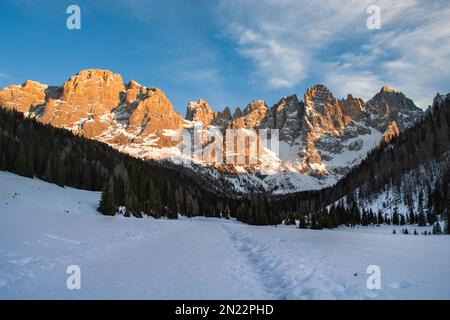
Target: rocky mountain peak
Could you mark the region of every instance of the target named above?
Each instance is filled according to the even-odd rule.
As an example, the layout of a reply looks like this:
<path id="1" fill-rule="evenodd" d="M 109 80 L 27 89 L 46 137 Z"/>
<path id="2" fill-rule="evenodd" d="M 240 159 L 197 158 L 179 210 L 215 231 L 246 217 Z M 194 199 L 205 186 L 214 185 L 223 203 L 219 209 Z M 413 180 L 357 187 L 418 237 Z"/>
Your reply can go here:
<path id="1" fill-rule="evenodd" d="M 30 108 L 44 104 L 46 99 L 46 94 L 45 92 L 48 86 L 34 81 L 28 80 L 21 85 L 12 85 L 1 90 L 0 91 L 0 105 L 6 108 L 14 109 L 21 112 L 25 113 L 30 111 Z"/>
<path id="2" fill-rule="evenodd" d="M 306 123 L 316 135 L 324 132 L 336 135 L 342 135 L 342 131 L 353 119 L 343 112 L 343 109 L 349 110 L 350 115 L 352 109 L 356 113 L 360 108 L 359 103 L 362 101 L 356 100 L 350 95 L 350 100 L 341 100 L 341 103 L 336 99 L 328 88 L 320 83 L 306 90 L 305 97 L 305 101 Z M 345 108 L 341 108 L 342 104 Z"/>
<path id="3" fill-rule="evenodd" d="M 129 90 L 129 89 L 133 90 L 142 88 L 142 86 L 137 82 L 133 80 L 130 80 L 126 86 L 126 89 Z"/>
<path id="4" fill-rule="evenodd" d="M 446 99 L 449 100 L 450 100 L 450 93 L 446 94 L 448 95 L 443 95 L 439 93 L 437 93 L 433 100 L 433 105 L 435 105 L 440 106 Z"/>
<path id="5" fill-rule="evenodd" d="M 94 104 L 101 104 L 105 109 L 102 111 L 110 112 L 112 108 L 118 105 L 120 101 L 120 93 L 125 91 L 124 83 L 121 76 L 108 70 L 92 69 L 84 70 L 73 76 L 63 85 L 63 93 L 61 99 L 72 105 L 78 106 L 83 109 L 88 108 Z"/>
<path id="6" fill-rule="evenodd" d="M 339 102 L 340 107 L 343 114 L 346 118 L 346 122 L 348 122 L 348 120 L 360 121 L 366 116 L 365 111 L 365 103 L 363 99 L 359 98 L 355 98 L 352 94 L 348 94 L 346 99 L 340 99 Z"/>
<path id="7" fill-rule="evenodd" d="M 240 109 L 236 109 L 235 114 L 232 121 L 228 127 L 235 128 L 245 128 L 250 129 L 259 128 L 266 116 L 268 109 L 264 101 L 262 100 L 254 100 L 245 107 L 242 113 Z"/>
<path id="8" fill-rule="evenodd" d="M 223 111 L 221 112 L 215 112 L 214 115 L 214 119 L 211 123 L 219 127 L 223 128 L 227 127 L 232 119 L 232 115 L 230 110 L 229 107 L 225 107 Z"/>
<path id="9" fill-rule="evenodd" d="M 383 86 L 380 91 L 380 93 L 391 93 L 398 94 L 402 92 L 395 90 L 388 86 Z"/>
<path id="10" fill-rule="evenodd" d="M 221 112 L 221 113 L 225 119 L 231 119 L 232 117 L 232 115 L 229 107 L 227 107 L 229 106 L 225 107 L 223 112 Z"/>
<path id="11" fill-rule="evenodd" d="M 186 120 L 200 122 L 205 126 L 207 126 L 212 122 L 214 118 L 214 114 L 211 107 L 210 106 L 204 99 L 199 99 L 198 102 L 190 102 L 187 107 L 186 117 Z"/>
<path id="12" fill-rule="evenodd" d="M 371 124 L 377 127 L 382 133 L 386 130 L 390 124 L 394 121 L 398 124 L 398 128 L 402 131 L 407 127 L 412 125 L 424 112 L 416 106 L 412 100 L 408 98 L 402 93 L 394 90 L 388 87 L 382 87 L 379 93 L 378 93 L 370 100 L 366 104 L 366 110 L 371 116 Z"/>
<path id="13" fill-rule="evenodd" d="M 171 103 L 162 90 L 155 88 L 150 88 L 147 95 L 143 99 L 138 102 L 136 107 L 130 115 L 128 121 L 128 126 L 127 131 L 140 135 L 141 138 L 158 131 L 178 129 L 182 127 L 184 123 L 184 119 L 180 115 L 175 112 Z"/>
<path id="14" fill-rule="evenodd" d="M 302 125 L 303 127 L 304 103 L 299 101 L 296 95 L 292 95 L 284 97 L 277 103 L 268 110 L 266 117 L 263 122 L 265 127 L 280 130 L 280 139 L 292 143 L 299 135 Z"/>
<path id="15" fill-rule="evenodd" d="M 63 85 L 61 96 L 57 99 L 49 99 L 44 110 L 40 120 L 45 123 L 49 123 L 59 127 L 70 127 L 77 126 L 82 133 L 89 137 L 95 136 L 104 130 L 109 123 L 103 123 L 101 118 L 106 115 L 110 114 L 112 110 L 120 104 L 121 100 L 121 93 L 125 92 L 125 87 L 121 76 L 108 70 L 91 69 L 81 71 L 72 77 Z"/>
<path id="16" fill-rule="evenodd" d="M 68 89 L 72 89 L 72 91 L 81 90 L 88 87 L 109 87 L 117 85 L 119 87 L 124 91 L 125 89 L 122 77 L 118 74 L 112 72 L 108 70 L 94 69 L 87 69 L 79 72 L 75 75 L 71 76 L 64 86 Z"/>
<path id="17" fill-rule="evenodd" d="M 243 115 L 248 115 L 254 111 L 259 110 L 263 112 L 265 111 L 263 110 L 267 110 L 267 107 L 264 101 L 265 100 L 253 100 L 244 108 Z"/>
<path id="18" fill-rule="evenodd" d="M 243 114 L 240 108 L 238 107 L 237 107 L 234 112 L 233 115 L 233 117 L 231 118 L 236 119 L 242 117 Z"/>
<path id="19" fill-rule="evenodd" d="M 128 111 L 131 112 L 136 106 L 137 101 L 145 97 L 148 93 L 148 89 L 140 85 L 140 84 L 133 80 L 132 80 L 130 81 L 129 81 L 126 87 L 125 102 L 126 102 Z"/>
<path id="20" fill-rule="evenodd" d="M 305 94 L 304 93 L 305 103 L 307 105 L 314 105 L 317 107 L 321 107 L 326 102 L 332 101 L 335 100 L 331 92 L 325 85 L 321 84 L 317 84 L 312 87 L 308 88 Z"/>

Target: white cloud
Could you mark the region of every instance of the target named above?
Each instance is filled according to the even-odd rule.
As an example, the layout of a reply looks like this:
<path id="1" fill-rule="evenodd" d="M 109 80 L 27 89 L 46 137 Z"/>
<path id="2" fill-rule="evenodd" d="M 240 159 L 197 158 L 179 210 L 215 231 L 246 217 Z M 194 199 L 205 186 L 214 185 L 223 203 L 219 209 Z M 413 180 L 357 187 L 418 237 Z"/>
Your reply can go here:
<path id="1" fill-rule="evenodd" d="M 241 29 L 240 33 L 239 42 L 240 47 L 239 52 L 245 57 L 252 59 L 258 64 L 260 68 L 256 75 L 266 79 L 270 86 L 274 88 L 291 87 L 303 78 L 304 67 L 302 61 L 301 53 L 294 48 L 289 46 L 285 43 L 272 39 L 265 39 L 262 35 L 246 29 Z"/>
<path id="2" fill-rule="evenodd" d="M 245 1 L 233 0 L 223 0 L 220 7 L 220 13 L 230 37 L 235 41 L 239 53 L 254 62 L 255 72 L 269 88 L 291 88 L 302 84 L 307 87 L 313 83 L 304 83 L 312 79 L 327 84 L 339 95 L 344 95 L 348 92 L 367 98 L 373 95 L 384 84 L 403 91 L 422 107 L 430 103 L 436 91 L 450 91 L 450 40 L 450 3 L 446 0 L 432 2 L 423 0 L 381 0 L 377 1 L 365 0 L 335 1 L 331 0 L 318 2 L 295 0 L 249 0 Z M 368 30 L 366 26 L 367 15 L 366 8 L 372 4 L 380 5 L 382 30 Z"/>

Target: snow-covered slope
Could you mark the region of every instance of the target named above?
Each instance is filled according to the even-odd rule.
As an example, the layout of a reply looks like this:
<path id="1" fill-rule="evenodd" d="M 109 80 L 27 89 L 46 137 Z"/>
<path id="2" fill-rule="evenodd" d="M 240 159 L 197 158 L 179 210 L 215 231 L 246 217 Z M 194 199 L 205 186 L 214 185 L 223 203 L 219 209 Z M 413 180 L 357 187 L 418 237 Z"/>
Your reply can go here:
<path id="1" fill-rule="evenodd" d="M 450 267 L 450 236 L 393 235 L 391 227 L 343 229 L 330 231 L 299 230 L 291 226 L 265 227 L 248 226 L 231 220 L 199 218 L 174 221 L 101 216 L 96 210 L 99 193 L 63 188 L 43 182 L 0 172 L 0 299 L 33 298 L 83 299 L 87 298 L 152 299 L 395 299 L 431 298 L 450 299 L 450 283 L 446 281 Z M 367 277 L 366 270 L 369 265 L 378 265 L 381 269 L 381 290 L 369 290 L 366 286 Z M 81 290 L 66 289 L 67 267 L 75 264 L 81 268 Z"/>

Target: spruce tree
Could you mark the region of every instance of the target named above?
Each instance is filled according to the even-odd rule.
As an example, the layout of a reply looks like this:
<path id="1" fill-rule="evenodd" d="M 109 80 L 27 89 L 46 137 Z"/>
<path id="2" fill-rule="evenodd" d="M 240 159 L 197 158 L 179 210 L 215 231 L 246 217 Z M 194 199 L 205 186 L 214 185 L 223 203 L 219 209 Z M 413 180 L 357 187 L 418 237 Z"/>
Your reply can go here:
<path id="1" fill-rule="evenodd" d="M 394 209 L 392 220 L 392 224 L 395 225 L 399 225 L 400 223 L 399 215 L 398 210 L 397 206 L 396 208 L 395 206 Z"/>
<path id="2" fill-rule="evenodd" d="M 15 172 L 20 175 L 23 176 L 29 176 L 28 173 L 29 173 L 26 155 L 25 150 L 23 143 L 20 143 L 16 159 L 15 166 Z"/>
<path id="3" fill-rule="evenodd" d="M 366 209 L 363 209 L 361 221 L 361 225 L 363 226 L 367 226 L 369 223 L 369 219 Z"/>
<path id="4" fill-rule="evenodd" d="M 302 216 L 299 221 L 299 229 L 306 229 L 306 223 L 305 216 Z"/>
<path id="5" fill-rule="evenodd" d="M 311 224 L 310 228 L 314 230 L 317 230 L 318 228 L 317 222 L 316 220 L 316 216 L 317 215 L 313 214 L 311 220 Z"/>
<path id="6" fill-rule="evenodd" d="M 400 216 L 400 225 L 405 225 L 406 224 L 406 220 L 404 215 L 402 213 Z"/>
<path id="7" fill-rule="evenodd" d="M 416 216 L 412 208 L 410 208 L 409 215 L 409 223 L 411 224 L 415 224 L 416 222 Z"/>
<path id="8" fill-rule="evenodd" d="M 34 175 L 34 159 L 33 150 L 30 148 L 28 148 L 27 157 L 27 171 L 26 176 L 31 177 L 35 176 Z"/>
<path id="9" fill-rule="evenodd" d="M 2 171 L 7 169 L 7 165 L 6 154 L 4 153 L 3 152 L 0 156 L 0 171 Z"/>
<path id="10" fill-rule="evenodd" d="M 432 231 L 434 235 L 438 235 L 442 234 L 442 231 L 439 221 L 436 221 L 433 226 L 433 231 Z"/>
<path id="11" fill-rule="evenodd" d="M 385 223 L 383 215 L 381 212 L 381 210 L 379 210 L 378 213 L 378 224 L 383 224 Z"/>
<path id="12" fill-rule="evenodd" d="M 117 208 L 114 197 L 113 189 L 112 185 L 108 182 L 104 186 L 102 190 L 101 198 L 98 210 L 105 215 L 113 216 L 117 213 Z"/>
<path id="13" fill-rule="evenodd" d="M 427 214 L 426 219 L 429 225 L 433 225 L 435 221 L 435 218 L 432 212 L 432 208 L 428 208 L 427 210 Z"/>
<path id="14" fill-rule="evenodd" d="M 450 235 L 450 211 L 448 208 L 447 211 L 447 220 L 446 229 L 446 233 Z"/>
<path id="15" fill-rule="evenodd" d="M 426 226 L 425 215 L 423 211 L 419 211 L 419 213 L 417 219 L 418 226 Z"/>

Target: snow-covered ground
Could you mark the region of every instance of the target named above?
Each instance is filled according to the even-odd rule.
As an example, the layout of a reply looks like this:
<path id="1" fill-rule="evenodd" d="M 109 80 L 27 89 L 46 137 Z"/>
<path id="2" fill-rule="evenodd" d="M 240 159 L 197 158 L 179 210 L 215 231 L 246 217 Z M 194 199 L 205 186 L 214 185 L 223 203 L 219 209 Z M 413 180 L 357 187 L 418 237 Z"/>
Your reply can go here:
<path id="1" fill-rule="evenodd" d="M 320 231 L 300 230 L 290 226 L 266 227 L 249 226 L 234 221 L 208 218 L 182 219 L 176 221 L 103 216 L 95 212 L 100 193 L 63 188 L 37 180 L 24 178 L 0 171 L 0 299 L 31 298 L 83 299 L 87 298 L 150 299 L 393 299 L 433 298 L 450 300 L 450 236 L 392 235 L 392 227 L 342 229 Z M 69 290 L 66 286 L 66 270 L 69 265 L 78 265 L 81 269 L 81 290 Z M 369 290 L 366 285 L 367 277 L 366 270 L 369 265 L 378 265 L 381 270 L 381 290 Z"/>

